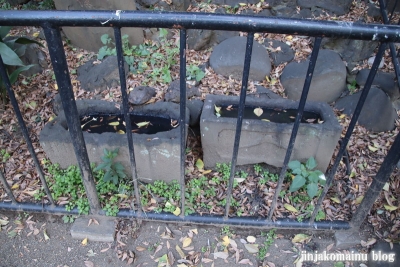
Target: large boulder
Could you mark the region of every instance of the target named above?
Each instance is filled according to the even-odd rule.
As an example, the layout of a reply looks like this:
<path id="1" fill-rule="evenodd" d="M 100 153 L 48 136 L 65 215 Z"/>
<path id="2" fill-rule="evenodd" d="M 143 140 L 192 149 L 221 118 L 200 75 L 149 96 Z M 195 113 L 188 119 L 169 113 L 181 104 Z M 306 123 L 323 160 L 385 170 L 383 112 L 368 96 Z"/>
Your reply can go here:
<path id="1" fill-rule="evenodd" d="M 210 57 L 210 65 L 216 73 L 227 77 L 231 76 L 236 79 L 242 79 L 242 74 L 243 72 L 247 38 L 245 37 L 233 37 L 224 41 L 215 47 Z M 269 75 L 271 70 L 271 64 L 268 53 L 264 47 L 255 41 L 253 44 L 252 56 L 249 79 L 251 80 L 260 81 L 265 79 L 265 77 Z"/>
<path id="2" fill-rule="evenodd" d="M 109 27 L 63 27 L 63 31 L 72 44 L 78 47 L 91 51 L 97 52 L 103 45 L 100 39 L 103 34 L 109 34 L 109 36 L 113 38 L 113 29 Z M 102 0 L 104 1 L 88 0 L 83 1 L 75 0 L 54 0 L 55 5 L 57 10 L 136 10 L 136 6 L 135 1 L 127 0 Z M 139 44 L 143 42 L 143 30 L 140 28 L 122 28 L 122 35 L 128 34 L 130 44 Z"/>
<path id="3" fill-rule="evenodd" d="M 352 2 L 352 0 L 297 0 L 298 7 L 299 6 L 303 8 L 322 8 L 328 11 L 330 11 L 336 14 L 337 15 L 343 15 L 349 12 Z"/>
<path id="4" fill-rule="evenodd" d="M 375 76 L 372 85 L 375 85 L 382 89 L 390 98 L 393 102 L 394 101 L 400 98 L 400 94 L 399 89 L 396 82 L 395 83 L 395 78 L 396 78 L 394 73 L 385 73 L 381 71 L 378 71 Z M 361 86 L 364 86 L 368 77 L 370 70 L 368 69 L 363 69 L 357 74 L 356 79 L 357 84 Z"/>
<path id="5" fill-rule="evenodd" d="M 320 50 L 319 53 L 315 68 L 307 99 L 312 101 L 331 102 L 335 101 L 342 93 L 346 86 L 346 76 L 347 74 L 345 65 L 338 54 L 330 50 Z M 289 63 L 284 69 L 281 76 L 281 82 L 289 99 L 296 100 L 300 100 L 309 63 L 309 59 L 299 63 L 295 62 Z"/>
<path id="6" fill-rule="evenodd" d="M 389 97 L 380 89 L 372 86 L 363 107 L 358 120 L 358 123 L 363 126 L 369 131 L 380 132 L 393 130 L 395 126 L 395 120 L 397 117 L 397 113 L 393 107 Z M 335 107 L 340 110 L 343 109 L 343 112 L 348 115 L 352 115 L 358 102 L 361 95 L 362 91 L 358 92 L 358 93 L 344 97 L 340 99 L 336 102 Z"/>
<path id="7" fill-rule="evenodd" d="M 144 104 L 150 100 L 150 99 L 156 95 L 156 89 L 151 87 L 145 86 L 137 86 L 131 91 L 130 91 L 128 99 L 129 103 L 133 104 L 134 105 L 139 105 Z"/>
<path id="8" fill-rule="evenodd" d="M 30 1 L 31 0 L 6 0 L 6 2 L 7 2 L 12 6 L 18 5 L 20 4 L 24 4 Z"/>
<path id="9" fill-rule="evenodd" d="M 349 71 L 351 71 L 357 62 L 361 61 L 370 57 L 378 45 L 378 42 L 374 41 L 355 40 L 345 39 L 327 38 L 322 39 L 322 48 L 332 50 L 340 54 L 343 60 L 347 62 L 348 64 Z"/>
<path id="10" fill-rule="evenodd" d="M 105 58 L 101 64 L 93 64 L 93 60 L 87 62 L 83 65 L 77 68 L 78 80 L 80 81 L 82 89 L 89 91 L 93 91 L 98 90 L 102 91 L 107 89 L 107 87 L 114 87 L 119 85 L 120 80 L 118 66 L 118 61 L 116 56 L 110 56 Z M 124 64 L 126 73 L 128 72 L 128 68 L 127 64 Z"/>
<path id="11" fill-rule="evenodd" d="M 165 99 L 163 99 L 167 102 L 172 102 L 179 103 L 180 101 L 180 79 L 177 79 L 170 84 L 165 95 Z M 201 96 L 201 94 L 198 88 L 199 87 L 192 86 L 188 84 L 186 84 L 186 94 L 187 98 L 190 98 L 196 96 Z"/>
<path id="12" fill-rule="evenodd" d="M 270 52 L 271 57 L 274 66 L 278 66 L 280 64 L 292 61 L 294 58 L 294 52 L 292 48 L 291 50 L 291 47 L 285 43 L 280 41 L 269 39 L 265 39 L 263 44 Z"/>

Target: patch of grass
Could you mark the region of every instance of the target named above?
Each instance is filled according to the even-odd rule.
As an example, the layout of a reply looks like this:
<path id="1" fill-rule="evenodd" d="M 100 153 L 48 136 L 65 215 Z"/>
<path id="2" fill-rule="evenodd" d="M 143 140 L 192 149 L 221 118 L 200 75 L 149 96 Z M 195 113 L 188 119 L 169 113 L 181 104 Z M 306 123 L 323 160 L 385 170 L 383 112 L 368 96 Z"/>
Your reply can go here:
<path id="1" fill-rule="evenodd" d="M 269 248 L 274 242 L 276 238 L 276 233 L 275 235 L 276 229 L 272 229 L 266 233 L 264 232 L 261 233 L 261 236 L 266 237 L 266 238 L 263 244 L 259 247 L 259 251 L 257 257 L 259 260 L 263 260 L 266 256 L 268 252 Z"/>
<path id="2" fill-rule="evenodd" d="M 45 177 L 50 187 L 51 193 L 54 200 L 56 201 L 61 197 L 66 197 L 68 202 L 65 206 L 67 211 L 77 208 L 80 214 L 89 214 L 89 204 L 83 184 L 80 171 L 77 166 L 71 166 L 66 169 L 61 169 L 58 164 L 52 164 L 48 161 L 44 161 L 44 169 L 51 175 Z M 114 216 L 119 212 L 118 201 L 118 196 L 127 197 L 130 193 L 132 191 L 131 186 L 127 181 L 120 179 L 117 184 L 110 180 L 104 179 L 105 175 L 105 172 L 93 164 L 91 166 L 96 185 L 99 200 L 106 212 L 106 216 Z M 38 200 L 45 196 L 43 189 L 33 196 Z"/>
<path id="3" fill-rule="evenodd" d="M 229 236 L 227 237 L 232 238 L 235 234 L 235 232 L 228 226 L 223 226 L 221 229 L 221 235 L 225 236 Z"/>
<path id="4" fill-rule="evenodd" d="M 356 92 L 357 88 L 357 84 L 356 80 L 353 80 L 351 83 L 347 84 L 347 87 L 350 92 L 350 94 L 354 94 Z"/>
<path id="5" fill-rule="evenodd" d="M 7 162 L 10 157 L 11 157 L 9 153 L 4 149 L 1 149 L 0 154 L 1 160 L 3 163 Z"/>

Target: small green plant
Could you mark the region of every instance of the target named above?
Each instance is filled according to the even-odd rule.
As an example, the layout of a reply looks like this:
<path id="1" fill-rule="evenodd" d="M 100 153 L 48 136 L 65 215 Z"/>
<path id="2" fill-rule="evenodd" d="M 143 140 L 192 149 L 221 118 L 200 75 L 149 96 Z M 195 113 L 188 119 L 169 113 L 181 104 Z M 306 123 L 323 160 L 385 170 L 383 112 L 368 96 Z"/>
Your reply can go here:
<path id="1" fill-rule="evenodd" d="M 197 66 L 193 65 L 189 65 L 188 67 L 187 65 L 187 80 L 196 80 L 198 82 L 205 77 L 205 73 Z"/>
<path id="2" fill-rule="evenodd" d="M 4 163 L 11 157 L 9 153 L 4 149 L 1 149 L 0 153 L 1 159 L 2 162 Z"/>
<path id="3" fill-rule="evenodd" d="M 64 215 L 62 218 L 63 222 L 66 223 L 73 223 L 75 219 L 75 217 L 71 215 Z"/>
<path id="4" fill-rule="evenodd" d="M 221 235 L 228 236 L 230 238 L 232 238 L 235 234 L 235 233 L 232 229 L 231 230 L 229 226 L 223 226 L 221 230 Z"/>
<path id="5" fill-rule="evenodd" d="M 356 80 L 353 80 L 351 83 L 347 84 L 347 87 L 351 94 L 354 94 L 357 88 L 357 84 Z"/>
<path id="6" fill-rule="evenodd" d="M 226 13 L 231 14 L 236 14 L 237 10 L 238 12 L 239 6 L 237 5 L 233 6 L 225 6 Z"/>
<path id="7" fill-rule="evenodd" d="M 321 185 L 325 185 L 325 177 L 323 173 L 319 170 L 315 170 L 317 163 L 313 157 L 310 157 L 304 165 L 298 161 L 293 161 L 289 162 L 288 166 L 291 170 L 291 173 L 295 176 L 290 186 L 289 191 L 294 192 L 304 187 L 306 190 L 309 197 L 312 198 L 316 196 L 318 192 L 318 183 L 321 183 Z"/>
<path id="8" fill-rule="evenodd" d="M 221 173 L 222 177 L 222 180 L 226 182 L 229 180 L 230 176 L 230 174 L 231 164 L 227 165 L 229 164 L 223 163 L 224 164 L 217 163 L 216 166 L 217 171 Z"/>
<path id="9" fill-rule="evenodd" d="M 259 260 L 263 260 L 266 256 L 268 252 L 269 248 L 274 242 L 274 241 L 276 238 L 276 233 L 275 235 L 276 229 L 272 229 L 266 233 L 264 232 L 261 233 L 261 236 L 266 237 L 266 239 L 263 244 L 259 247 L 259 251 L 257 256 Z"/>
<path id="10" fill-rule="evenodd" d="M 126 176 L 123 165 L 122 164 L 118 162 L 114 162 L 115 157 L 117 157 L 119 150 L 119 148 L 117 148 L 112 151 L 110 151 L 105 148 L 104 149 L 104 156 L 100 157 L 103 161 L 104 162 L 100 164 L 93 170 L 96 171 L 104 170 L 105 172 L 103 179 L 106 182 L 111 181 L 115 184 L 118 184 L 120 180 L 122 180 L 127 177 Z"/>

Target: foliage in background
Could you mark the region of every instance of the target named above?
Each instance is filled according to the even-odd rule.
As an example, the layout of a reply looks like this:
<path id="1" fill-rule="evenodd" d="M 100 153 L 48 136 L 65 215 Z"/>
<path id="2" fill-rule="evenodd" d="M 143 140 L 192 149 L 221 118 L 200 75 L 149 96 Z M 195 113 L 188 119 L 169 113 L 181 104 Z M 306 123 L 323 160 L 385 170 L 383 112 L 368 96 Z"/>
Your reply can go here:
<path id="1" fill-rule="evenodd" d="M 5 10 L 19 9 L 26 10 L 51 10 L 55 9 L 55 5 L 53 0 L 40 0 L 42 1 L 36 0 L 32 0 L 27 3 L 20 5 L 12 6 L 5 0 L 0 0 L 0 9 Z"/>
<path id="2" fill-rule="evenodd" d="M 0 26 L 0 54 L 2 58 L 3 62 L 7 68 L 7 73 L 10 66 L 20 66 L 15 70 L 8 74 L 11 85 L 15 83 L 20 73 L 30 68 L 35 65 L 27 65 L 26 67 L 20 58 L 24 55 L 27 47 L 27 45 L 35 43 L 42 46 L 40 43 L 25 37 L 19 37 L 5 38 L 9 33 L 12 27 L 8 26 Z M 6 97 L 6 89 L 5 85 L 1 76 L 0 77 L 0 96 L 4 106 Z"/>
<path id="3" fill-rule="evenodd" d="M 325 176 L 322 172 L 318 170 L 313 170 L 317 167 L 317 163 L 314 157 L 310 157 L 304 165 L 298 161 L 293 161 L 289 162 L 288 166 L 291 170 L 291 173 L 295 176 L 290 186 L 290 192 L 294 192 L 302 188 L 306 190 L 309 197 L 312 198 L 316 196 L 318 192 L 318 184 L 324 185 L 326 181 Z"/>
<path id="4" fill-rule="evenodd" d="M 119 148 L 114 149 L 116 150 L 110 151 L 105 148 L 104 149 L 104 154 L 101 158 L 103 162 L 103 163 L 100 164 L 93 170 L 96 171 L 104 170 L 105 172 L 103 179 L 105 183 L 111 181 L 115 184 L 117 184 L 126 177 L 126 176 L 123 165 L 122 164 L 118 162 L 114 162 L 114 160 L 117 156 L 119 151 Z"/>
<path id="5" fill-rule="evenodd" d="M 145 84 L 153 84 L 156 82 L 169 83 L 172 81 L 171 70 L 173 68 L 178 68 L 179 46 L 172 41 L 167 39 L 168 30 L 164 29 L 160 29 L 160 42 L 148 41 L 139 45 L 129 45 L 128 35 L 122 36 L 122 47 L 125 61 L 129 67 L 129 71 L 135 74 L 147 74 L 148 78 L 146 78 Z M 116 56 L 116 51 L 115 44 L 112 39 L 108 34 L 101 35 L 101 42 L 105 45 L 98 51 L 98 59 L 101 60 L 107 56 Z M 199 81 L 205 76 L 204 72 L 196 66 L 190 64 L 187 68 L 187 79 Z"/>

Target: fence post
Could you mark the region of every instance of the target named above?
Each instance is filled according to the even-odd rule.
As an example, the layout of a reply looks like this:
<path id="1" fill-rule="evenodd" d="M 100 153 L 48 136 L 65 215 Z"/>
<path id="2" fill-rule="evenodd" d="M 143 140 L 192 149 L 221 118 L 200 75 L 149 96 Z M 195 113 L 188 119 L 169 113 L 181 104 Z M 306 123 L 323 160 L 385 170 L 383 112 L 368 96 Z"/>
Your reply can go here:
<path id="1" fill-rule="evenodd" d="M 61 31 L 57 28 L 46 25 L 43 28 L 47 43 L 49 44 L 48 48 L 57 82 L 64 111 L 69 116 L 65 116 L 77 159 L 78 164 L 80 168 L 82 179 L 89 203 L 91 214 L 98 214 L 100 209 L 100 205 L 93 176 L 91 169 L 86 147 L 81 128 L 79 116 L 73 92 L 66 59 L 60 32 Z"/>
<path id="2" fill-rule="evenodd" d="M 397 134 L 396 138 L 388 153 L 383 162 L 371 184 L 363 199 L 361 203 L 357 209 L 350 223 L 352 227 L 356 229 L 360 227 L 370 211 L 374 203 L 377 199 L 385 184 L 389 179 L 392 172 L 396 164 L 400 159 L 400 134 Z"/>

